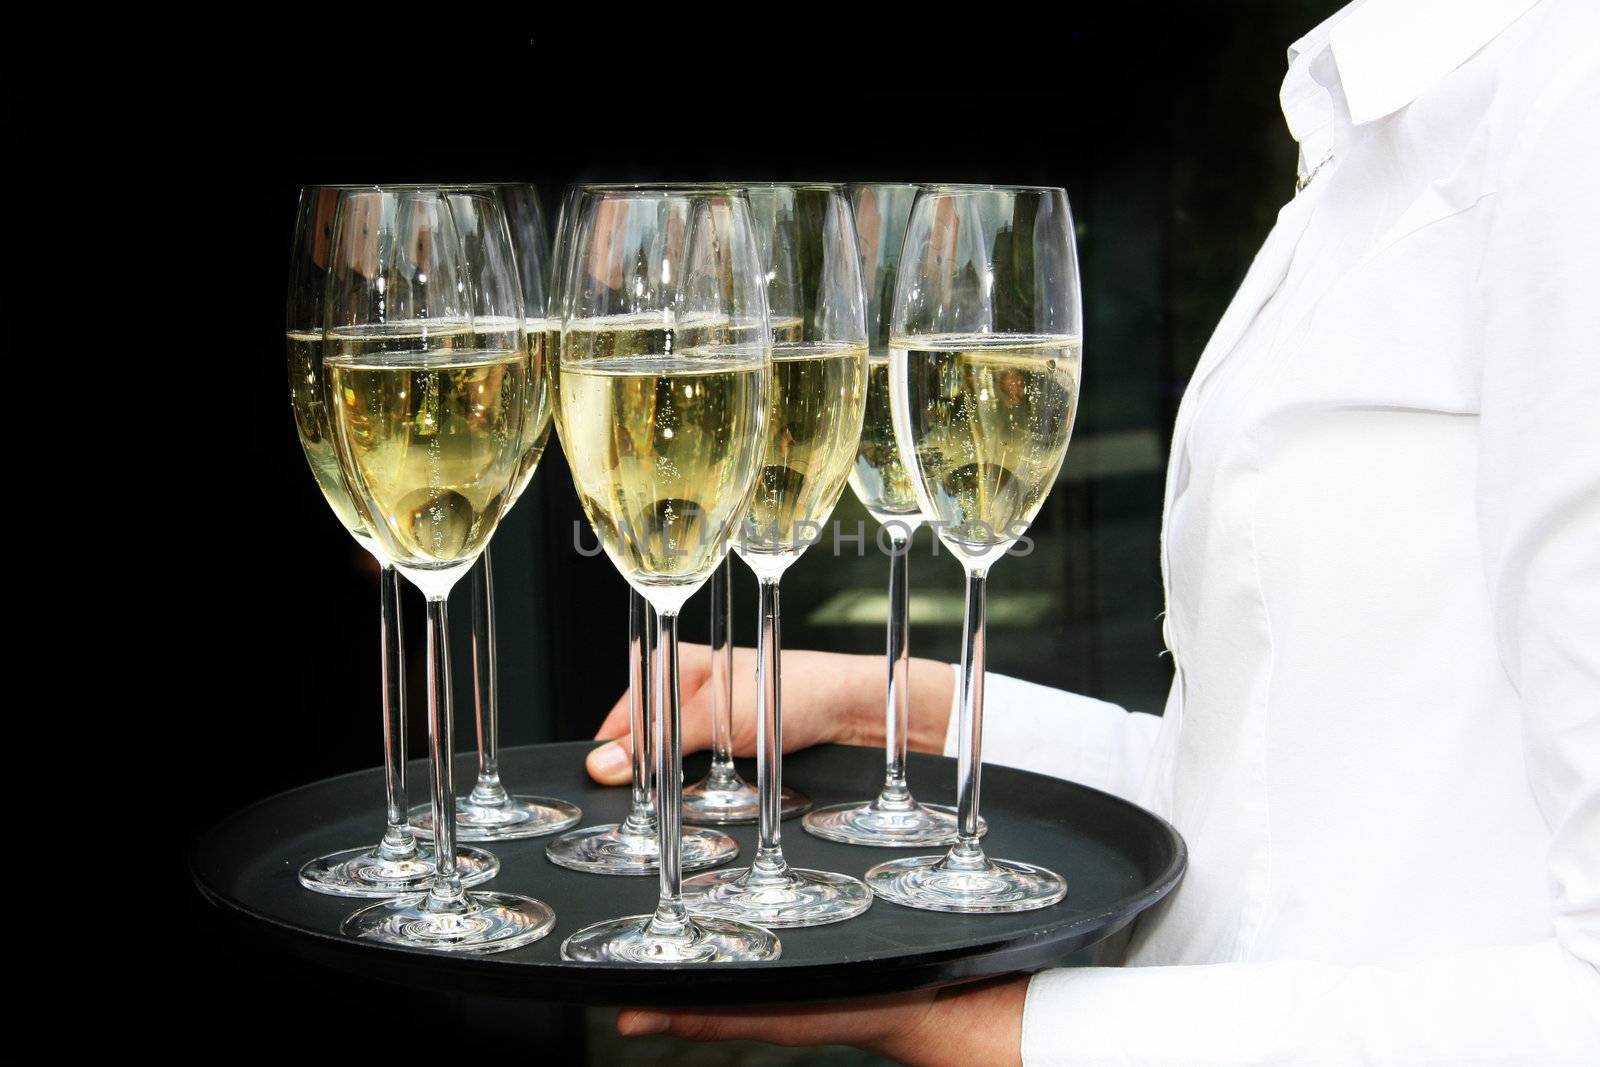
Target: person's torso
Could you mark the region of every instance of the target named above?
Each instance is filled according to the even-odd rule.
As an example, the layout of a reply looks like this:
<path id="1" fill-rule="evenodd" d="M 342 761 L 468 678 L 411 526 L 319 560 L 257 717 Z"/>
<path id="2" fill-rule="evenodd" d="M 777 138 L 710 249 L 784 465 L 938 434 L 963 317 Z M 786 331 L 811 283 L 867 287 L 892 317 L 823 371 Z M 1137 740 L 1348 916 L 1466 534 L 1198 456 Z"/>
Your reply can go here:
<path id="1" fill-rule="evenodd" d="M 1180 892 L 1138 926 L 1128 962 L 1147 964 L 1290 958 L 1374 962 L 1549 934 L 1543 853 L 1550 836 L 1527 787 L 1515 696 L 1497 654 L 1477 532 L 1478 294 L 1492 290 L 1493 264 L 1482 262 L 1498 171 L 1528 97 L 1538 52 L 1558 43 L 1562 4 L 1536 7 L 1401 111 L 1357 127 L 1337 122 L 1318 136 L 1320 171 L 1287 207 L 1196 371 L 1174 433 L 1163 542 L 1168 642 L 1179 670 L 1144 802 L 1173 820 L 1189 842 L 1192 862 Z M 1309 67 L 1339 115 L 1345 102 L 1329 53 Z"/>

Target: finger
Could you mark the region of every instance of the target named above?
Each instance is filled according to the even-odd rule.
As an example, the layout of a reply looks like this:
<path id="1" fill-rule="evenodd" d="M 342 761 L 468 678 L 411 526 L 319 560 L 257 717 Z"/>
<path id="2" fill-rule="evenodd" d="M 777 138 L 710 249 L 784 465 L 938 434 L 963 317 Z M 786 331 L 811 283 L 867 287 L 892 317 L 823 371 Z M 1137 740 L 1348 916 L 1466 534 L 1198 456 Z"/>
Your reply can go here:
<path id="1" fill-rule="evenodd" d="M 686 754 L 708 749 L 712 746 L 713 686 L 709 676 L 704 683 L 692 694 L 684 693 L 681 708 L 680 725 L 682 741 L 682 751 Z"/>
<path id="2" fill-rule="evenodd" d="M 585 761 L 587 771 L 596 782 L 603 785 L 622 785 L 632 782 L 632 760 L 631 737 L 626 736 L 595 747 L 589 752 Z"/>
<path id="3" fill-rule="evenodd" d="M 632 781 L 632 739 L 629 732 L 630 719 L 629 694 L 625 692 L 613 707 L 597 732 L 596 739 L 610 739 L 607 744 L 598 746 L 586 756 L 586 768 L 593 779 L 602 785 L 622 785 Z"/>

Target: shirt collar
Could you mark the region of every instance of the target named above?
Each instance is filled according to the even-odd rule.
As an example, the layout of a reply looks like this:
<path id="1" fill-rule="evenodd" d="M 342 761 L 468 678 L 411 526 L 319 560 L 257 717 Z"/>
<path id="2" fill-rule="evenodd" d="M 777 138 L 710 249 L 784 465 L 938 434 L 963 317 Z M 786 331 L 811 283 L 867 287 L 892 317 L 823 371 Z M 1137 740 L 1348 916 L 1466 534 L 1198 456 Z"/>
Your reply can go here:
<path id="1" fill-rule="evenodd" d="M 1357 126 L 1387 116 L 1407 105 L 1496 37 L 1538 0 L 1370 0 L 1348 6 L 1301 41 L 1310 42 L 1320 32 L 1332 49 L 1351 124 Z M 1301 42 L 1289 50 L 1292 61 Z"/>

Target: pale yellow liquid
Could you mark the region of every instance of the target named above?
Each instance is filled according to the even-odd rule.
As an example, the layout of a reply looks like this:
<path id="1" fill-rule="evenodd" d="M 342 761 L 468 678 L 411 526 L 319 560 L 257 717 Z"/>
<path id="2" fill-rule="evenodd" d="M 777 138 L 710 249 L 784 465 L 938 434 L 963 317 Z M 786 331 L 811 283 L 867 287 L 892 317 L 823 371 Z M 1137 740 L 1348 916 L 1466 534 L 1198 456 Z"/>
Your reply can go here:
<path id="1" fill-rule="evenodd" d="M 559 352 L 560 326 L 543 320 L 527 320 L 525 334 L 528 356 L 528 401 L 524 424 L 524 451 L 513 485 L 510 506 L 514 506 L 531 481 L 546 449 L 551 429 L 553 405 L 553 370 Z"/>
<path id="2" fill-rule="evenodd" d="M 736 549 L 750 562 L 761 556 L 794 557 L 816 539 L 837 502 L 856 455 L 866 399 L 866 350 L 863 345 L 846 343 L 786 343 L 773 346 L 772 390 L 761 470 Z"/>
<path id="3" fill-rule="evenodd" d="M 356 502 L 352 497 L 340 467 L 322 394 L 322 331 L 288 331 L 287 342 L 291 399 L 299 440 L 316 482 L 335 515 L 350 533 L 364 543 L 372 537 Z"/>
<path id="4" fill-rule="evenodd" d="M 849 482 L 856 496 L 872 515 L 881 522 L 896 520 L 907 522 L 919 516 L 919 507 L 909 473 L 900 456 L 894 433 L 890 399 L 890 371 L 888 354 L 873 354 L 868 361 L 867 395 L 860 442 Z"/>
<path id="5" fill-rule="evenodd" d="M 1023 534 L 1052 487 L 1066 455 L 1078 401 L 1081 345 L 1077 337 L 1008 335 L 940 335 L 890 344 L 892 387 L 906 402 L 894 410 L 896 432 L 914 462 L 913 478 L 924 515 L 943 524 L 938 536 L 953 549 L 973 558 L 994 555 Z"/>
<path id="6" fill-rule="evenodd" d="M 672 355 L 626 355 L 579 361 L 563 357 L 559 380 L 559 424 L 570 469 L 586 515 L 610 558 L 630 582 L 640 589 L 677 587 L 686 594 L 706 579 L 722 557 L 729 530 L 743 512 L 760 460 L 762 418 L 767 397 L 767 365 L 760 347 L 711 346 L 675 348 Z M 632 345 L 628 338 L 594 338 L 595 347 L 612 351 Z M 574 333 L 569 329 L 562 342 L 570 345 Z"/>
<path id="7" fill-rule="evenodd" d="M 425 570 L 445 570 L 473 558 L 486 545 L 507 505 L 525 453 L 524 424 L 528 409 L 528 358 L 525 349 L 481 350 L 470 332 L 455 349 L 403 350 L 395 332 L 351 334 L 339 339 L 340 354 L 328 351 L 325 364 L 333 426 L 340 442 L 340 459 L 347 479 L 363 501 L 386 553 L 400 566 Z"/>

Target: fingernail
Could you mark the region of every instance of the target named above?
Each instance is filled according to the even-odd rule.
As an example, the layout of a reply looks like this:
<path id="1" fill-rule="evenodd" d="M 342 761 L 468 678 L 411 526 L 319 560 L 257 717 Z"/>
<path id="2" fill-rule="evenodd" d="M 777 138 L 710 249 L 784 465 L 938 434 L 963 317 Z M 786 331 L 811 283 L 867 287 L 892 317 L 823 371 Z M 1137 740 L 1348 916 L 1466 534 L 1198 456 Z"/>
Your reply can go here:
<path id="1" fill-rule="evenodd" d="M 596 774 L 607 775 L 619 774 L 625 772 L 629 765 L 629 756 L 618 743 L 613 741 L 601 746 L 590 754 L 589 761 Z"/>
<path id="2" fill-rule="evenodd" d="M 670 1018 L 662 1013 L 647 1011 L 632 1011 L 619 1014 L 618 1025 L 619 1033 L 624 1036 L 645 1036 L 665 1033 L 670 1025 Z"/>

